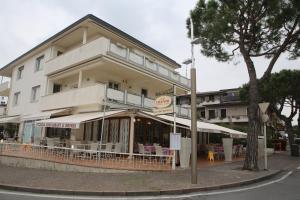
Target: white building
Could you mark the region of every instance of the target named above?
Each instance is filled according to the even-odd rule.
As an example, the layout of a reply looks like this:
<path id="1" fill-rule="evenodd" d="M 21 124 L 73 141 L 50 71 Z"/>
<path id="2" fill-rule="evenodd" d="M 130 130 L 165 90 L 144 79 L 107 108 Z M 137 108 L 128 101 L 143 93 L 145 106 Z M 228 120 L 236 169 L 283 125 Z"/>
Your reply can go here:
<path id="1" fill-rule="evenodd" d="M 87 122 L 94 120 L 95 112 L 103 111 L 104 103 L 110 108 L 137 108 L 150 111 L 154 103 L 155 94 L 169 89 L 176 85 L 176 95 L 186 94 L 190 86 L 190 80 L 174 71 L 181 66 L 166 56 L 113 26 L 92 15 L 87 15 L 1 68 L 0 75 L 11 79 L 0 85 L 0 96 L 8 96 L 7 115 L 0 119 L 0 123 L 19 123 L 19 139 L 24 143 L 31 143 L 41 138 L 66 135 L 72 135 L 70 140 L 77 140 L 94 141 L 99 140 L 99 132 L 100 122 Z M 61 124 L 50 123 L 36 126 L 37 121 L 51 118 L 61 122 L 61 116 L 68 115 L 71 121 L 68 125 L 64 124 L 67 130 L 57 129 Z M 131 118 L 120 117 L 120 121 L 111 123 L 120 126 L 125 124 L 128 129 L 130 119 L 135 120 L 131 114 Z M 73 128 L 71 122 L 84 115 L 77 128 Z M 156 128 L 152 128 L 152 141 L 157 133 Z M 137 136 L 141 142 L 147 136 Z M 126 131 L 127 138 L 130 130 Z"/>

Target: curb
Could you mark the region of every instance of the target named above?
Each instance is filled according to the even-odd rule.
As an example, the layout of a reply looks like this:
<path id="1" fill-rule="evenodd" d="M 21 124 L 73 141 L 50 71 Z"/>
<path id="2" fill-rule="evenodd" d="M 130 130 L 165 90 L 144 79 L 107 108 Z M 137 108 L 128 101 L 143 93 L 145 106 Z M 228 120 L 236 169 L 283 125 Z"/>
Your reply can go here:
<path id="1" fill-rule="evenodd" d="M 13 191 L 24 192 L 44 194 L 63 195 L 97 196 L 116 196 L 114 197 L 121 196 L 148 196 L 171 195 L 179 195 L 198 192 L 215 190 L 226 189 L 234 187 L 238 187 L 252 184 L 267 180 L 272 178 L 284 172 L 284 170 L 280 170 L 271 174 L 261 177 L 244 181 L 214 186 L 206 187 L 175 189 L 168 190 L 146 191 L 121 191 L 117 192 L 111 191 L 106 191 L 102 192 L 94 191 L 89 192 L 87 191 L 60 190 L 56 189 L 32 188 L 28 187 L 22 187 L 15 185 L 10 185 L 0 184 L 0 189 L 8 190 Z"/>

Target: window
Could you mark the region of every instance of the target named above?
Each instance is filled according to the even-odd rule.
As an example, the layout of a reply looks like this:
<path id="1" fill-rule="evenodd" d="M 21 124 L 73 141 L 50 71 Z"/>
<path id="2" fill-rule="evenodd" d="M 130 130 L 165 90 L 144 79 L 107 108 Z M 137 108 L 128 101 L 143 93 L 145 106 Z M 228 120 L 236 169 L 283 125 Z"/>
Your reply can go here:
<path id="1" fill-rule="evenodd" d="M 200 112 L 200 116 L 201 118 L 205 118 L 205 110 L 204 110 Z"/>
<path id="2" fill-rule="evenodd" d="M 119 88 L 120 84 L 119 83 L 111 81 L 109 81 L 109 83 L 108 87 L 116 90 L 119 90 L 120 86 Z"/>
<path id="3" fill-rule="evenodd" d="M 17 93 L 14 93 L 13 105 L 15 106 L 19 104 L 20 92 L 15 92 Z"/>
<path id="4" fill-rule="evenodd" d="M 209 110 L 209 121 L 211 119 L 215 119 L 216 115 L 215 114 L 215 110 Z"/>
<path id="5" fill-rule="evenodd" d="M 209 101 L 214 101 L 215 100 L 214 95 L 209 95 Z"/>
<path id="6" fill-rule="evenodd" d="M 63 54 L 63 52 L 61 51 L 57 51 L 57 56 L 59 56 Z"/>
<path id="7" fill-rule="evenodd" d="M 39 86 L 32 87 L 31 98 L 31 102 L 35 102 L 38 101 L 40 93 L 40 86 L 38 85 Z"/>
<path id="8" fill-rule="evenodd" d="M 226 109 L 221 109 L 221 119 L 223 119 L 227 117 Z"/>
<path id="9" fill-rule="evenodd" d="M 148 90 L 146 89 L 141 89 L 141 94 L 145 97 L 149 96 L 148 95 Z"/>
<path id="10" fill-rule="evenodd" d="M 24 66 L 22 66 L 18 68 L 17 75 L 17 80 L 21 79 L 22 77 L 22 73 L 24 69 Z"/>
<path id="11" fill-rule="evenodd" d="M 42 60 L 44 59 L 44 55 L 41 56 L 36 59 L 35 70 L 36 71 L 40 71 L 42 68 Z"/>
<path id="12" fill-rule="evenodd" d="M 53 87 L 53 93 L 56 93 L 61 91 L 61 85 L 59 84 L 54 84 Z"/>

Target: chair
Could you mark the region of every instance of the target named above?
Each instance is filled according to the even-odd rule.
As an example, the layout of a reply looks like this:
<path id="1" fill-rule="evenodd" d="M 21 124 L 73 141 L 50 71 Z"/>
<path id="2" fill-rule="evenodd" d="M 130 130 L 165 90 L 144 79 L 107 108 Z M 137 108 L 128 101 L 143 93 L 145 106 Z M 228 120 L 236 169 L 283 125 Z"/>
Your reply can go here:
<path id="1" fill-rule="evenodd" d="M 156 155 L 163 155 L 163 150 L 161 146 L 157 145 L 156 147 L 155 145 L 155 151 Z"/>
<path id="2" fill-rule="evenodd" d="M 138 144 L 138 148 L 139 154 L 145 154 L 144 145 L 142 144 Z"/>
<path id="3" fill-rule="evenodd" d="M 91 151 L 88 153 L 88 154 L 91 160 L 92 156 L 93 158 L 97 156 L 97 153 L 99 144 L 97 143 L 90 143 L 89 147 L 90 146 L 89 150 Z"/>
<path id="4" fill-rule="evenodd" d="M 121 145 L 122 147 L 121 143 L 116 143 L 115 145 L 114 152 L 117 153 L 121 153 Z"/>
<path id="5" fill-rule="evenodd" d="M 208 151 L 208 159 L 211 163 L 212 160 L 214 163 L 214 152 L 212 151 Z"/>

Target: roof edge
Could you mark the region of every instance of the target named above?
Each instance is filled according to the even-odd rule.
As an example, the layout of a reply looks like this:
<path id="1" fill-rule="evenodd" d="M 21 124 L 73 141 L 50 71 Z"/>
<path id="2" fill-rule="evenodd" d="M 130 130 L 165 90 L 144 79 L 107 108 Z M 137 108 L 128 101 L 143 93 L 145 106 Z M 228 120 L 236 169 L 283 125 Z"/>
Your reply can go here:
<path id="1" fill-rule="evenodd" d="M 174 65 L 178 67 L 182 66 L 172 59 L 168 57 L 162 53 L 156 50 L 142 42 L 130 35 L 126 33 L 112 25 L 91 14 L 87 14 L 87 15 L 81 18 L 65 28 L 47 39 L 34 47 L 28 51 L 19 56 L 15 59 L 2 67 L 0 70 L 1 71 L 7 68 L 14 63 L 31 53 L 49 42 L 67 31 L 71 29 L 82 22 L 88 19 L 95 21 L 98 25 L 103 27 L 117 34 L 130 40 L 143 48 L 147 49 L 153 52 L 167 61 L 174 64 Z"/>

